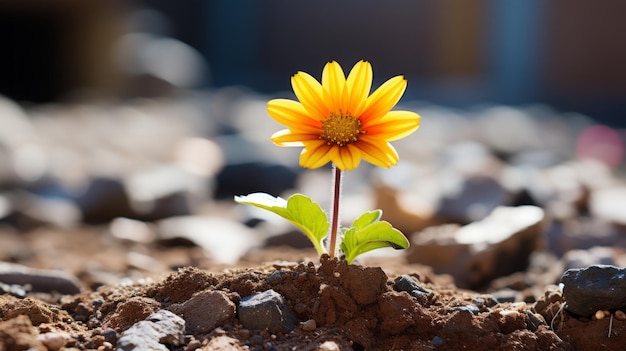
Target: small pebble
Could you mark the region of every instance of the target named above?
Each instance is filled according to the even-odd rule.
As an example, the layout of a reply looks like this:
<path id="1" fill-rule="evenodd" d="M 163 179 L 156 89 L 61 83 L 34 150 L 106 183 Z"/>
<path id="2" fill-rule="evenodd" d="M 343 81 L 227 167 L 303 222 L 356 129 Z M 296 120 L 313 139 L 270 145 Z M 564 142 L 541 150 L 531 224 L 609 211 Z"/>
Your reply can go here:
<path id="1" fill-rule="evenodd" d="M 112 344 L 108 342 L 104 342 L 104 343 L 96 349 L 99 351 L 108 351 L 113 350 L 113 346 Z"/>
<path id="2" fill-rule="evenodd" d="M 47 333 L 38 335 L 37 339 L 50 350 L 53 351 L 58 350 L 65 345 L 66 342 L 64 337 L 60 334 L 55 332 L 49 332 Z"/>
<path id="3" fill-rule="evenodd" d="M 444 340 L 440 337 L 438 336 L 434 336 L 432 340 L 431 339 L 432 344 L 436 346 L 440 346 L 444 344 Z"/>
<path id="4" fill-rule="evenodd" d="M 340 347 L 333 341 L 326 341 L 317 348 L 317 351 L 340 351 Z"/>
<path id="5" fill-rule="evenodd" d="M 456 306 L 452 308 L 452 310 L 457 311 L 469 312 L 470 313 L 474 315 L 478 315 L 479 311 L 480 312 L 479 308 L 473 305 L 464 305 L 462 306 Z"/>
<path id="6" fill-rule="evenodd" d="M 250 338 L 252 344 L 255 345 L 260 345 L 264 343 L 264 339 L 263 336 L 256 334 Z"/>
<path id="7" fill-rule="evenodd" d="M 314 331 L 317 327 L 316 322 L 314 319 L 310 319 L 302 323 L 302 330 L 305 331 Z"/>
<path id="8" fill-rule="evenodd" d="M 202 347 L 202 343 L 199 340 L 195 339 L 191 341 L 190 341 L 187 346 L 186 345 L 185 351 L 194 351 Z"/>
<path id="9" fill-rule="evenodd" d="M 615 313 L 615 318 L 621 321 L 622 321 L 626 320 L 626 313 L 621 310 L 616 310 Z"/>
<path id="10" fill-rule="evenodd" d="M 117 333 L 114 329 L 109 328 L 105 329 L 99 334 L 104 337 L 105 341 L 106 342 L 110 342 L 108 343 L 115 344 L 117 341 Z"/>

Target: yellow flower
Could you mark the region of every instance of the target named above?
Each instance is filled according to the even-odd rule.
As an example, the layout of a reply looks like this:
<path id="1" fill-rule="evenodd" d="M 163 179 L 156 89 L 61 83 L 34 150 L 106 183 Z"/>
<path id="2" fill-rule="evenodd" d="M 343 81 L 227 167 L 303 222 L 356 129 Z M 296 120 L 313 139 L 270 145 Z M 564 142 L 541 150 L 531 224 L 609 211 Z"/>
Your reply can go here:
<path id="1" fill-rule="evenodd" d="M 399 159 L 397 152 L 389 142 L 403 138 L 414 132 L 420 125 L 420 115 L 409 111 L 391 111 L 404 93 L 407 83 L 403 76 L 397 76 L 388 80 L 370 95 L 373 74 L 370 62 L 360 61 L 354 66 L 346 78 L 340 65 L 334 61 L 326 64 L 323 70 L 321 83 L 305 72 L 299 72 L 292 77 L 291 82 L 295 95 L 300 102 L 286 99 L 275 99 L 268 102 L 267 112 L 275 120 L 288 128 L 275 133 L 272 137 L 272 141 L 279 146 L 304 146 L 300 156 L 300 166 L 307 168 L 318 168 L 332 161 L 340 170 L 351 170 L 357 168 L 362 159 L 377 166 L 388 168 L 396 164 Z"/>

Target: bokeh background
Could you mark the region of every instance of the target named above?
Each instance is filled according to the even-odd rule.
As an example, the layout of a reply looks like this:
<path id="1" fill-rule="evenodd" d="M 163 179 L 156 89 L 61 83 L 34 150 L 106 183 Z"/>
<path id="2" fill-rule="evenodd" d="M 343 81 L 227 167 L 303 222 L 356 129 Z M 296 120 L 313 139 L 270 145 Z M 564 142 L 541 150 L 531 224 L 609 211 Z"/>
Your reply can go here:
<path id="1" fill-rule="evenodd" d="M 305 239 L 284 221 L 235 204 L 232 197 L 260 191 L 283 196 L 298 192 L 308 194 L 324 208 L 330 208 L 329 167 L 307 171 L 298 166 L 299 149 L 277 147 L 268 140 L 281 126 L 266 115 L 266 102 L 272 98 L 293 98 L 289 77 L 301 69 L 320 79 L 323 64 L 335 59 L 347 70 L 361 58 L 373 64 L 375 86 L 400 73 L 408 78 L 408 88 L 398 107 L 422 114 L 421 127 L 414 135 L 394 143 L 402 159 L 396 168 L 381 170 L 365 163 L 346 175 L 342 214 L 346 222 L 365 211 L 380 207 L 388 220 L 414 240 L 424 229 L 455 231 L 441 224 L 465 225 L 485 218 L 500 206 L 534 205 L 545 210 L 546 230 L 536 236 L 558 257 L 572 250 L 623 243 L 626 214 L 624 144 L 626 134 L 626 1 L 552 0 L 442 0 L 344 1 L 242 0 L 48 1 L 0 0 L 0 245 L 0 259 L 31 264 L 37 252 L 30 240 L 40 240 L 39 228 L 52 228 L 49 233 L 84 237 L 84 225 L 97 225 L 99 238 L 119 243 L 127 267 L 134 267 L 135 256 L 126 253 L 163 254 L 163 245 L 146 252 L 153 243 L 176 246 L 192 242 L 204 250 L 186 261 L 178 256 L 175 266 L 198 265 L 203 259 L 233 264 L 252 248 L 282 245 L 310 248 Z M 65 268 L 62 252 L 81 250 L 61 244 L 37 246 L 50 250 L 49 261 L 35 265 Z M 517 267 L 526 267 L 530 251 L 525 251 Z M 26 237 L 19 256 L 12 247 Z M 140 268 L 159 267 L 153 262 Z"/>
<path id="2" fill-rule="evenodd" d="M 626 23 L 622 19 L 626 5 L 619 1 L 607 1 L 599 5 L 588 1 L 516 1 L 476 0 L 459 2 L 398 0 L 384 3 L 375 0 L 298 2 L 286 0 L 258 1 L 252 0 L 175 2 L 163 0 L 129 1 L 95 1 L 61 0 L 50 2 L 6 0 L 0 4 L 0 33 L 3 48 L 0 57 L 0 93 L 18 101 L 41 103 L 85 96 L 115 97 L 157 93 L 157 83 L 146 77 L 139 83 L 136 75 L 145 73 L 185 87 L 211 89 L 236 85 L 267 93 L 290 90 L 289 76 L 300 69 L 318 75 L 326 61 L 334 59 L 348 67 L 361 58 L 373 62 L 377 83 L 401 73 L 409 78 L 409 89 L 405 98 L 464 108 L 484 103 L 520 104 L 544 103 L 560 110 L 584 113 L 603 123 L 618 126 L 626 125 Z M 141 38 L 128 36 L 139 33 L 149 35 Z M 169 39 L 150 44 L 145 41 Z"/>

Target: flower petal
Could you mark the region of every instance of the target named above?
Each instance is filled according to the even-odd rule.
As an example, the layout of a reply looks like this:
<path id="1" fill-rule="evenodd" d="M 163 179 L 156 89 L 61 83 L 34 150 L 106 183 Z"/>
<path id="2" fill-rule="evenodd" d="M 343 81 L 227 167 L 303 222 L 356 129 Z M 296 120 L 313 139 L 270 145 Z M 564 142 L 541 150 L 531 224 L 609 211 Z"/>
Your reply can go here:
<path id="1" fill-rule="evenodd" d="M 399 157 L 392 145 L 387 142 L 378 140 L 374 138 L 362 137 L 355 145 L 360 149 L 363 159 L 372 164 L 384 168 L 388 168 L 394 165 L 399 161 Z"/>
<path id="2" fill-rule="evenodd" d="M 388 80 L 369 96 L 365 109 L 360 116 L 361 122 L 364 123 L 381 118 L 387 114 L 397 103 L 406 90 L 407 83 L 403 76 L 397 76 Z"/>
<path id="3" fill-rule="evenodd" d="M 340 148 L 339 156 L 343 163 L 343 167 L 338 167 L 343 170 L 349 171 L 357 168 L 360 163 L 361 159 L 361 151 L 357 147 L 352 144 L 349 144 Z"/>
<path id="4" fill-rule="evenodd" d="M 361 152 L 355 145 L 349 144 L 341 147 L 339 146 L 332 146 L 329 151 L 328 156 L 331 162 L 332 162 L 340 169 L 346 171 L 352 170 L 356 168 L 360 162 L 361 158 Z"/>
<path id="5" fill-rule="evenodd" d="M 352 69 L 347 78 L 346 84 L 349 94 L 348 95 L 349 100 L 344 113 L 354 116 L 360 116 L 366 106 L 367 97 L 371 88 L 373 76 L 372 68 L 370 63 L 366 61 L 359 61 Z"/>
<path id="6" fill-rule="evenodd" d="M 317 80 L 307 73 L 303 72 L 299 72 L 292 77 L 291 81 L 294 92 L 300 102 L 309 113 L 312 118 L 318 120 L 323 120 L 329 116 L 329 110 L 324 101 L 323 96 L 322 86 Z"/>
<path id="7" fill-rule="evenodd" d="M 293 130 L 311 133 L 321 133 L 321 125 L 320 121 L 312 119 L 305 108 L 298 102 L 286 99 L 275 99 L 268 102 L 267 108 L 267 112 L 273 119 Z"/>
<path id="8" fill-rule="evenodd" d="M 383 118 L 368 122 L 363 125 L 363 130 L 370 136 L 374 136 L 379 139 L 387 141 L 387 142 L 401 139 L 413 133 L 419 128 L 421 117 L 416 113 L 409 111 L 404 111 L 398 110 L 388 112 Z"/>
<path id="9" fill-rule="evenodd" d="M 343 106 L 345 108 L 347 101 L 346 80 L 345 75 L 340 65 L 336 61 L 328 62 L 323 70 L 322 77 L 323 97 L 331 113 L 340 114 Z"/>
<path id="10" fill-rule="evenodd" d="M 319 138 L 317 134 L 304 133 L 294 132 L 288 129 L 284 129 L 277 132 L 272 135 L 271 139 L 276 145 L 281 146 L 304 146 L 303 142 L 313 140 L 318 140 Z"/>
<path id="11" fill-rule="evenodd" d="M 327 145 L 325 141 L 321 140 L 311 140 L 304 142 L 304 146 L 305 146 L 300 155 L 300 166 L 311 169 L 318 168 L 324 165 L 330 161 L 329 156 L 329 151 L 333 148 Z"/>

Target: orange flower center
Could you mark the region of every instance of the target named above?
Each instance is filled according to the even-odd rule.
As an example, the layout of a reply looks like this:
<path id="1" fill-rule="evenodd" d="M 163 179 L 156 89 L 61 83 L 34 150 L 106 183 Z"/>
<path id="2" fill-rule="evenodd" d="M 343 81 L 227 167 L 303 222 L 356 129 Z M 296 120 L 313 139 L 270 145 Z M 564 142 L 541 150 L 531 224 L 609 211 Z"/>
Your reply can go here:
<path id="1" fill-rule="evenodd" d="M 361 128 L 361 122 L 359 119 L 349 115 L 337 115 L 331 114 L 331 116 L 323 121 L 322 122 L 322 132 L 320 139 L 326 140 L 328 145 L 334 144 L 339 146 L 343 146 L 357 141 L 359 135 L 364 133 Z"/>

